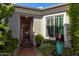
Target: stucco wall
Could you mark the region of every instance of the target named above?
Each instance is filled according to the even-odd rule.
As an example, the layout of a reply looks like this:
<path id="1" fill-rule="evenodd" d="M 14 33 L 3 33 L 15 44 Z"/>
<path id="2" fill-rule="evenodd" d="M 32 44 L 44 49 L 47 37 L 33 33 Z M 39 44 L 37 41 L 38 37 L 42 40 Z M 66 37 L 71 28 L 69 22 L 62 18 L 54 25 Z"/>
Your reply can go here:
<path id="1" fill-rule="evenodd" d="M 33 20 L 33 30 L 35 33 L 35 35 L 40 34 L 41 34 L 41 27 L 42 29 L 41 22 L 41 18 L 43 17 L 39 16 L 35 16 Z"/>
<path id="2" fill-rule="evenodd" d="M 9 28 L 10 28 L 12 32 L 12 35 L 14 38 L 18 38 L 19 40 L 20 30 L 20 18 L 18 13 L 14 13 L 10 19 L 9 20 Z"/>
<path id="3" fill-rule="evenodd" d="M 70 30 L 69 24 L 70 26 L 69 18 L 67 14 L 67 12 L 65 18 L 66 16 L 66 23 L 64 25 L 66 28 L 66 39 L 68 40 L 65 40 L 65 47 L 71 48 L 69 47 L 71 47 L 71 43 L 70 39 L 71 41 Z"/>

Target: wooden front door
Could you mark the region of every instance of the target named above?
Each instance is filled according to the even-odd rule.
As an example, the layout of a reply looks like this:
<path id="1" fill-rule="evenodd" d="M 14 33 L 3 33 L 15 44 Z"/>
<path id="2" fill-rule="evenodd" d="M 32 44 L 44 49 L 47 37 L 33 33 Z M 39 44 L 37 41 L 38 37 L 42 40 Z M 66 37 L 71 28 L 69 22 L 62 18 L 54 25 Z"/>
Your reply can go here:
<path id="1" fill-rule="evenodd" d="M 33 46 L 32 36 L 34 35 L 32 35 L 33 31 L 33 18 L 31 17 L 27 17 L 21 16 L 20 19 L 20 46 L 26 46 L 24 47 L 29 46 Z"/>

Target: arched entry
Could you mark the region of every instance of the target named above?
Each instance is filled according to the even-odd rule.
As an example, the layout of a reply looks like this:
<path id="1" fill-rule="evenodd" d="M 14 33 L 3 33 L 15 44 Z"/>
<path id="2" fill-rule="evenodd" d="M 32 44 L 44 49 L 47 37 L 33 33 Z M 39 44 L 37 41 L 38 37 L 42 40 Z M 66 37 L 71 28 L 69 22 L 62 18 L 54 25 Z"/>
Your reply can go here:
<path id="1" fill-rule="evenodd" d="M 29 17 L 21 16 L 20 19 L 20 46 L 23 47 L 29 47 L 33 46 L 33 42 L 32 38 L 33 34 L 32 36 L 33 30 L 33 17 Z"/>

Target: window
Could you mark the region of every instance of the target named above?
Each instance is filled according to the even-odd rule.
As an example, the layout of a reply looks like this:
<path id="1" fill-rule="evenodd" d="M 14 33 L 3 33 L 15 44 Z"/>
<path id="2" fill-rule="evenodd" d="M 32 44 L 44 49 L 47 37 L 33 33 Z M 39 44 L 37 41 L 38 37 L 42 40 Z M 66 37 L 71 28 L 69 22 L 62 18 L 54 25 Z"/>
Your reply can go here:
<path id="1" fill-rule="evenodd" d="M 63 16 L 61 15 L 57 16 L 52 16 L 46 17 L 46 37 L 53 37 L 59 32 L 63 34 Z"/>

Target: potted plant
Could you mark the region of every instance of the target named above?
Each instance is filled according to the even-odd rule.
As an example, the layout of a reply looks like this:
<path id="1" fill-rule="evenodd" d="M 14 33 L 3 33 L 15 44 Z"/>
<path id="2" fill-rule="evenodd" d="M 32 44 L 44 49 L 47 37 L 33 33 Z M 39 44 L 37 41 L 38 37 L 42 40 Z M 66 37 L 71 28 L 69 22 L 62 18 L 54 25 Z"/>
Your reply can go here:
<path id="1" fill-rule="evenodd" d="M 44 37 L 40 34 L 38 34 L 35 36 L 36 46 L 39 47 L 44 39 Z"/>

